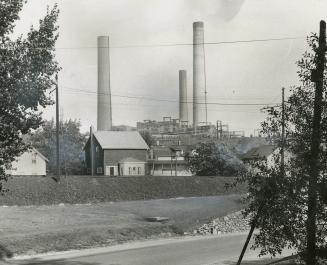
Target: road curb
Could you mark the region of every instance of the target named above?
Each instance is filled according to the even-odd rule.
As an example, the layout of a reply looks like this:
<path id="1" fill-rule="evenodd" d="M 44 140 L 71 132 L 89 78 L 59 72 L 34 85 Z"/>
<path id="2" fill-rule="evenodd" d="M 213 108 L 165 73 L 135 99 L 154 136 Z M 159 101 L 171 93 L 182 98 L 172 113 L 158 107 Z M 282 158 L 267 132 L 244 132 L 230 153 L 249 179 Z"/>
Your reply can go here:
<path id="1" fill-rule="evenodd" d="M 246 235 L 248 232 L 237 232 L 233 233 L 218 235 L 201 235 L 189 236 L 175 237 L 160 239 L 141 241 L 126 242 L 126 243 L 115 245 L 102 247 L 98 247 L 78 250 L 79 249 L 57 252 L 49 252 L 40 254 L 15 256 L 7 261 L 31 260 L 35 259 L 42 260 L 53 260 L 74 258 L 86 256 L 90 256 L 119 251 L 122 251 L 130 249 L 138 249 L 148 247 L 153 247 L 158 246 L 185 241 L 203 240 L 213 238 L 229 237 L 230 236 Z"/>

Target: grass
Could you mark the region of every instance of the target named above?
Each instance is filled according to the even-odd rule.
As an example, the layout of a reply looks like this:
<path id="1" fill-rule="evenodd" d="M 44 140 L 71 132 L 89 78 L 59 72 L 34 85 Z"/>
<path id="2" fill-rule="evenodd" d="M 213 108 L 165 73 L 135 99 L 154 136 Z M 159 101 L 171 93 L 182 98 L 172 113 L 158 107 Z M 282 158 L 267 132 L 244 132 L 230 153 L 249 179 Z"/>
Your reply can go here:
<path id="1" fill-rule="evenodd" d="M 62 177 L 58 184 L 51 177 L 27 176 L 12 177 L 4 185 L 9 191 L 0 197 L 0 205 L 49 205 L 63 203 L 79 204 L 115 201 L 145 200 L 181 197 L 189 197 L 210 196 L 232 194 L 242 194 L 246 192 L 246 185 L 242 185 L 226 191 L 225 184 L 233 182 L 235 178 L 229 177 L 210 177 L 188 176 L 171 177 L 169 176 L 152 177 L 148 176 L 136 177 L 106 177 L 74 176 Z"/>
<path id="2" fill-rule="evenodd" d="M 32 254 L 53 251 L 60 251 L 72 249 L 79 249 L 116 244 L 128 241 L 185 234 L 183 232 L 191 232 L 202 224 L 216 218 L 238 210 L 245 206 L 239 203 L 239 195 L 227 195 L 225 196 L 161 200 L 118 202 L 83 205 L 63 205 L 41 206 L 11 207 L 0 207 L 0 244 L 6 247 L 15 254 Z M 145 217 L 162 216 L 169 218 L 169 221 L 162 223 L 148 222 Z"/>

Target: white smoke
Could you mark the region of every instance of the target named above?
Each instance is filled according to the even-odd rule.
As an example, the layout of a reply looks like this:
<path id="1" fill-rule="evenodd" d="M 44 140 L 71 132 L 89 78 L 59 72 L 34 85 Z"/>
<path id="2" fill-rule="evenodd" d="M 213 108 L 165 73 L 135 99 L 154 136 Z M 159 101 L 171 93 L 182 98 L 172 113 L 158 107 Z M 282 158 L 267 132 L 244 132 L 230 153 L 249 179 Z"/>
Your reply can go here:
<path id="1" fill-rule="evenodd" d="M 200 17 L 204 14 L 213 16 L 221 20 L 225 21 L 229 21 L 236 17 L 237 15 L 240 11 L 245 0 L 200 0 L 185 0 L 185 3 Z"/>
<path id="2" fill-rule="evenodd" d="M 243 4 L 245 0 L 221 0 L 220 2 L 220 6 L 218 10 L 218 15 L 226 21 L 229 21 L 233 19 L 240 11 Z"/>

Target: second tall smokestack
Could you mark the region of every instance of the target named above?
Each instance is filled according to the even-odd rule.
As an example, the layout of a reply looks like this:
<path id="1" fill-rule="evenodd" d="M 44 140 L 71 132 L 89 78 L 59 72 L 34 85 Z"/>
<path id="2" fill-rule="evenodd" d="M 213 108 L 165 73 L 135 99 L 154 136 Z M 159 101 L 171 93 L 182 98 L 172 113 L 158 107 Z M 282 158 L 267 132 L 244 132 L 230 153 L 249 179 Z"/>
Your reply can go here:
<path id="1" fill-rule="evenodd" d="M 193 125 L 195 128 L 202 123 L 206 121 L 205 112 L 205 94 L 206 90 L 205 85 L 205 69 L 204 46 L 204 26 L 203 22 L 194 22 L 193 25 Z"/>
<path id="2" fill-rule="evenodd" d="M 112 128 L 112 114 L 111 101 L 110 78 L 110 67 L 109 44 L 109 36 L 99 36 L 98 39 L 98 90 L 97 113 L 97 131 L 110 131 Z"/>

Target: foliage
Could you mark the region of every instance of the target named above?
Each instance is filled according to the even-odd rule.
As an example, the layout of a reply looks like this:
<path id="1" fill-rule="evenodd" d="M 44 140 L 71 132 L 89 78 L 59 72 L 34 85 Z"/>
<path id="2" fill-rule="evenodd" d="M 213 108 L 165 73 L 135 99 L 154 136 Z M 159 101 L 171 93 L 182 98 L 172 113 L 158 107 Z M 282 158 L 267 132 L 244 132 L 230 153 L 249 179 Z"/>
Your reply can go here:
<path id="1" fill-rule="evenodd" d="M 39 127 L 42 121 L 41 114 L 41 109 L 53 103 L 47 91 L 54 86 L 54 76 L 59 70 L 58 64 L 55 60 L 55 44 L 58 37 L 56 23 L 59 12 L 57 6 L 50 10 L 48 9 L 46 16 L 40 20 L 38 29 L 31 27 L 26 37 L 21 36 L 15 40 L 9 39 L 16 23 L 19 18 L 19 13 L 23 7 L 24 1 L 20 0 L 2 1 L 0 3 L 0 55 L 1 59 L 0 68 L 0 170 L 0 180 L 8 180 L 4 169 L 10 168 L 10 163 L 28 147 L 24 142 L 22 136 L 26 134 L 31 130 Z M 1 181 L 0 182 L 0 189 L 2 189 Z"/>
<path id="2" fill-rule="evenodd" d="M 315 34 L 308 38 L 309 50 L 304 53 L 302 58 L 297 62 L 300 85 L 291 87 L 289 91 L 290 95 L 285 106 L 285 124 L 286 138 L 285 151 L 286 157 L 284 170 L 283 170 L 280 153 L 276 152 L 272 167 L 260 161 L 253 162 L 245 173 L 237 181 L 247 181 L 249 189 L 248 197 L 249 205 L 245 212 L 254 217 L 261 207 L 259 218 L 256 226 L 260 231 L 255 236 L 254 248 L 261 248 L 260 254 L 266 254 L 275 255 L 280 253 L 283 248 L 293 248 L 305 254 L 306 242 L 306 228 L 308 197 L 308 184 L 310 168 L 310 148 L 313 118 L 313 108 L 315 85 L 310 80 L 311 70 L 315 68 L 316 62 L 316 53 L 318 39 Z M 326 147 L 327 125 L 326 77 L 325 75 L 323 104 L 321 145 L 319 163 L 320 176 L 318 181 L 320 186 L 327 181 L 327 151 Z M 262 124 L 262 132 L 270 136 L 274 136 L 277 141 L 277 147 L 282 145 L 279 139 L 282 123 L 281 106 L 276 106 L 268 115 L 267 119 Z M 327 235 L 326 225 L 327 219 L 326 205 L 320 196 L 318 207 L 317 222 L 318 226 L 317 237 L 317 247 L 322 248 L 326 247 L 325 239 Z"/>
<path id="3" fill-rule="evenodd" d="M 68 175 L 77 175 L 84 174 L 85 167 L 84 165 L 83 148 L 87 140 L 87 134 L 82 134 L 80 131 L 80 121 L 72 120 L 71 119 L 64 122 L 60 122 L 60 157 L 61 173 Z M 55 174 L 56 172 L 56 127 L 54 121 L 53 120 L 44 122 L 41 128 L 32 133 L 29 139 L 31 144 L 49 159 L 48 168 L 49 172 Z"/>
<path id="4" fill-rule="evenodd" d="M 242 162 L 223 144 L 219 144 L 212 142 L 207 143 L 201 143 L 197 145 L 195 150 L 190 153 L 186 155 L 186 159 L 191 172 L 199 176 L 236 176 L 242 167 Z"/>

